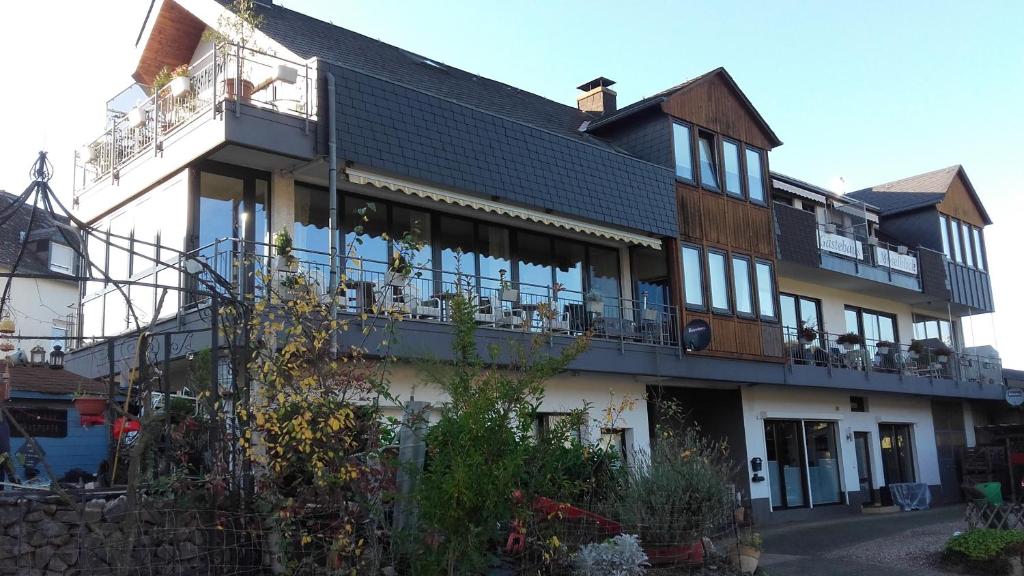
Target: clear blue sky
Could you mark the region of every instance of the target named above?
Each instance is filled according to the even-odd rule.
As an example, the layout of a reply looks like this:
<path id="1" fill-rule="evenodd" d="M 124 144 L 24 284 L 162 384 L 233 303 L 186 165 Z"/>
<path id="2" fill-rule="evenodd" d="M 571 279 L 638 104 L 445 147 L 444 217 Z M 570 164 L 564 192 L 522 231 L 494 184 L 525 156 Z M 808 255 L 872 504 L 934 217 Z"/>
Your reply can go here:
<path id="1" fill-rule="evenodd" d="M 275 0 L 280 4 L 456 66 L 573 105 L 576 85 L 600 75 L 614 79 L 621 106 L 718 66 L 725 66 L 785 144 L 771 153 L 772 169 L 823 185 L 842 175 L 851 190 L 958 163 L 962 163 L 996 223 L 986 231 L 998 311 L 994 322 L 981 316 L 972 323 L 979 343 L 997 343 L 1008 365 L 1024 368 L 1024 300 L 1015 296 L 1024 277 L 1020 270 L 1024 221 L 1024 162 L 1016 158 L 1021 145 L 1014 139 L 1024 132 L 1024 41 L 1024 2 L 771 2 L 433 1 Z M 21 190 L 34 149 L 44 145 L 53 150 L 65 179 L 72 147 L 101 132 L 103 100 L 129 83 L 131 49 L 148 0 L 109 0 L 92 3 L 37 0 L 6 11 L 0 26 L 0 54 L 37 83 L 27 94 L 9 89 L 17 75 L 9 75 L 0 94 L 0 126 L 4 126 L 0 188 Z M 28 30 L 38 24 L 49 25 L 61 42 L 33 46 Z M 71 127 L 59 117 L 62 109 L 80 116 Z"/>

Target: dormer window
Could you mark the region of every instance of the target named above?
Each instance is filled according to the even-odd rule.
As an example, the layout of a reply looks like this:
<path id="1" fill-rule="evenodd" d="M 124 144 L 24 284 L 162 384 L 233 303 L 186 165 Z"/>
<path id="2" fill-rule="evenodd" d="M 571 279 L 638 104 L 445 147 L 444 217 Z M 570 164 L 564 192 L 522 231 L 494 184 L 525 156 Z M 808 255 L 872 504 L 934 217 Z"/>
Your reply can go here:
<path id="1" fill-rule="evenodd" d="M 54 242 L 50 242 L 49 259 L 49 268 L 53 271 L 68 274 L 73 272 L 75 252 L 68 246 Z"/>
<path id="2" fill-rule="evenodd" d="M 714 135 L 708 132 L 700 131 L 698 135 L 698 143 L 700 167 L 701 186 L 707 189 L 719 192 L 720 188 L 718 177 L 718 167 L 717 156 L 715 153 Z"/>

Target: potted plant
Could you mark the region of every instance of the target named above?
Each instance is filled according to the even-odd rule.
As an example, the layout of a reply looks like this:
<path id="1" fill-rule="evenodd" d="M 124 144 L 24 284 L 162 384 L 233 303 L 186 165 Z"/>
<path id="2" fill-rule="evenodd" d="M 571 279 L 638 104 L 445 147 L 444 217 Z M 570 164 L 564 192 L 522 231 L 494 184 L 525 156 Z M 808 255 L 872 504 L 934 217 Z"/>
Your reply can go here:
<path id="1" fill-rule="evenodd" d="M 762 546 L 762 540 L 759 533 L 754 532 L 750 532 L 741 536 L 737 541 L 736 546 L 736 550 L 739 561 L 739 566 L 741 573 L 748 574 L 753 574 L 757 569 Z"/>
<path id="2" fill-rule="evenodd" d="M 73 404 L 80 416 L 102 416 L 107 408 L 107 401 L 106 397 L 85 393 L 79 388 L 73 399 Z"/>
<path id="3" fill-rule="evenodd" d="M 883 341 L 876 342 L 876 349 L 879 354 L 886 356 L 890 354 L 893 350 L 897 348 L 896 344 L 890 341 Z"/>
<path id="4" fill-rule="evenodd" d="M 280 232 L 274 233 L 273 242 L 276 254 L 276 265 L 279 270 L 294 272 L 297 268 L 297 261 L 292 254 L 293 244 L 292 238 L 286 229 L 282 228 Z"/>
<path id="5" fill-rule="evenodd" d="M 598 291 L 591 288 L 584 296 L 585 305 L 588 312 L 596 315 L 603 314 L 604 310 L 604 296 Z"/>
<path id="6" fill-rule="evenodd" d="M 797 331 L 797 337 L 799 342 L 806 345 L 816 340 L 818 336 L 817 331 L 812 327 L 806 324 L 802 323 L 801 324 Z"/>
<path id="7" fill-rule="evenodd" d="M 927 348 L 922 340 L 914 339 L 909 346 L 908 351 L 909 351 L 909 355 L 912 359 L 916 359 L 923 354 L 927 353 Z"/>
<path id="8" fill-rule="evenodd" d="M 899 245 L 898 247 L 897 245 L 897 250 L 898 254 L 902 255 L 906 255 L 908 252 L 908 247 L 903 245 Z"/>
<path id="9" fill-rule="evenodd" d="M 837 230 L 837 228 L 836 224 L 832 223 L 828 223 L 824 225 L 824 228 L 825 232 L 831 234 L 835 234 Z"/>
<path id="10" fill-rule="evenodd" d="M 130 128 L 137 128 L 145 124 L 149 117 L 149 111 L 141 107 L 141 105 L 133 108 L 127 113 L 127 119 Z"/>
<path id="11" fill-rule="evenodd" d="M 255 88 L 254 83 L 244 77 L 246 73 L 245 66 L 238 66 L 242 77 L 234 77 L 237 62 L 230 61 L 235 58 L 244 58 L 243 54 L 247 51 L 262 49 L 256 42 L 257 32 L 263 21 L 263 17 L 255 13 L 252 0 L 235 0 L 229 7 L 233 14 L 220 16 L 216 28 L 208 29 L 203 35 L 203 39 L 211 41 L 218 46 L 218 50 L 227 64 L 224 85 L 226 99 L 237 100 L 245 103 L 249 102 Z"/>
<path id="12" fill-rule="evenodd" d="M 519 295 L 519 291 L 513 287 L 512 283 L 506 280 L 507 271 L 504 269 L 499 269 L 499 300 L 509 302 L 513 302 L 518 301 Z"/>
<path id="13" fill-rule="evenodd" d="M 836 342 L 847 350 L 853 350 L 856 346 L 864 344 L 864 340 L 862 336 L 854 332 L 848 332 L 848 333 L 841 335 L 837 338 Z"/>
<path id="14" fill-rule="evenodd" d="M 287 299 L 296 299 L 300 297 L 306 287 L 306 283 L 299 273 L 287 273 L 281 280 L 280 285 L 282 289 L 282 295 Z"/>
<path id="15" fill-rule="evenodd" d="M 938 362 L 944 364 L 948 362 L 950 356 L 951 356 L 955 353 L 951 348 L 944 344 L 943 344 L 931 350 L 932 354 L 934 354 Z"/>
<path id="16" fill-rule="evenodd" d="M 392 286 L 406 286 L 413 271 L 413 264 L 402 252 L 396 252 L 392 257 L 389 269 L 388 283 Z"/>
<path id="17" fill-rule="evenodd" d="M 189 75 L 189 64 L 183 64 L 173 69 L 165 65 L 154 77 L 152 86 L 153 92 L 165 96 L 169 94 L 175 97 L 180 97 L 187 93 L 191 87 L 191 81 Z"/>

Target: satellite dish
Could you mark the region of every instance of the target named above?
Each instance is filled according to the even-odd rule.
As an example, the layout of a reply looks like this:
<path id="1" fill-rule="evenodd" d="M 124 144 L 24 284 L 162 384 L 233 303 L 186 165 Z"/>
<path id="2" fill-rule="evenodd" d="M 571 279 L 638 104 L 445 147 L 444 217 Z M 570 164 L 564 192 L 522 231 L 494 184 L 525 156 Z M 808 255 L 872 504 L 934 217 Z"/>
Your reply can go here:
<path id="1" fill-rule="evenodd" d="M 693 319 L 684 326 L 683 335 L 683 342 L 687 350 L 699 351 L 706 349 L 711 341 L 711 327 L 705 320 L 699 319 Z"/>

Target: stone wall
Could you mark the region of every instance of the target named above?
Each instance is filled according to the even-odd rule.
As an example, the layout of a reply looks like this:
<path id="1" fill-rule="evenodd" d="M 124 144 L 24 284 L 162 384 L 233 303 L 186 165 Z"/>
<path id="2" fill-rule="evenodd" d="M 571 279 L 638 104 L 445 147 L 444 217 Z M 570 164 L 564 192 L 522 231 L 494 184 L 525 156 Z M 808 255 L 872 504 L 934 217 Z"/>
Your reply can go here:
<path id="1" fill-rule="evenodd" d="M 88 499 L 73 506 L 55 498 L 37 500 L 0 498 L 0 575 L 37 576 L 73 575 L 80 576 L 186 574 L 190 576 L 244 572 L 257 573 L 261 571 L 261 556 L 257 545 L 259 530 L 242 519 L 211 511 L 177 510 L 164 503 L 145 501 L 137 512 L 130 512 L 124 495 L 110 499 Z"/>

